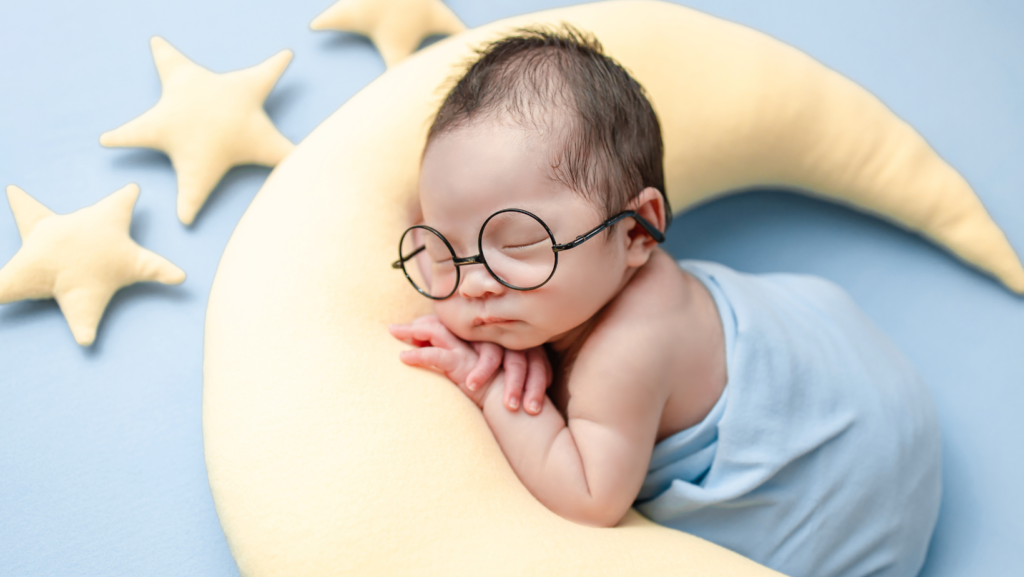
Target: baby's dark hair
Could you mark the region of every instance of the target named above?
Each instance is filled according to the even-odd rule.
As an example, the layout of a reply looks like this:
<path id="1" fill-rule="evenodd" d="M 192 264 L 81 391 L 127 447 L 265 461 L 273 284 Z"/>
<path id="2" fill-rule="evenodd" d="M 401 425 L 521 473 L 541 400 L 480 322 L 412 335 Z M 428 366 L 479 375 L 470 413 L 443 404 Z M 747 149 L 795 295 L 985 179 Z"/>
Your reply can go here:
<path id="1" fill-rule="evenodd" d="M 621 66 L 603 53 L 602 47 L 595 37 L 566 24 L 554 29 L 535 27 L 518 29 L 515 34 L 493 42 L 477 50 L 477 58 L 448 93 L 429 130 L 426 142 L 479 119 L 505 116 L 518 123 L 560 132 L 562 144 L 556 147 L 550 163 L 554 177 L 569 188 L 601 206 L 607 218 L 619 212 L 646 187 L 655 187 L 664 197 L 667 226 L 672 214 L 664 187 L 663 146 L 659 121 L 641 85 Z M 557 116 L 550 113 L 559 111 L 566 114 Z M 558 123 L 559 116 L 567 121 Z"/>

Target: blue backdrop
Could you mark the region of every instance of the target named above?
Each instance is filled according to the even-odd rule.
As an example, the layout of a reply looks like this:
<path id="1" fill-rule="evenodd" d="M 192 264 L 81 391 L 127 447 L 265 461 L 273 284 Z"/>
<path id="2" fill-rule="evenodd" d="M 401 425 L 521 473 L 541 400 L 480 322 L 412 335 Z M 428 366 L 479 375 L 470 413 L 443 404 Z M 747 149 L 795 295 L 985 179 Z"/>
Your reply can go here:
<path id="1" fill-rule="evenodd" d="M 148 46 L 149 36 L 162 35 L 196 62 L 219 73 L 250 66 L 287 47 L 296 57 L 267 102 L 267 110 L 285 135 L 297 142 L 384 68 L 371 43 L 355 35 L 309 31 L 308 24 L 331 0 L 178 0 L 174 2 L 95 0 L 88 2 L 0 2 L 0 185 L 16 184 L 60 214 L 91 204 L 131 181 L 142 186 L 131 232 L 137 241 L 187 270 L 183 286 L 139 285 L 120 291 L 110 304 L 94 347 L 77 346 L 53 300 L 0 305 L 0 575 L 237 575 L 214 510 L 204 467 L 201 424 L 203 320 L 212 277 L 229 234 L 270 170 L 248 166 L 231 171 L 189 229 L 175 219 L 175 176 L 165 156 L 153 151 L 103 149 L 97 138 L 154 105 L 161 91 Z M 675 220 L 669 247 L 679 257 L 711 259 L 745 271 L 789 271 L 819 274 L 843 285 L 914 361 L 933 390 L 944 429 L 945 498 L 924 576 L 1024 574 L 1024 500 L 1018 487 L 1024 475 L 1024 345 L 1024 301 L 912 234 L 843 208 L 778 191 L 759 191 L 714 202 Z M 1024 252 L 1024 6 L 1013 1 L 909 0 L 897 3 L 878 0 L 693 0 L 690 6 L 752 26 L 798 47 L 870 89 L 925 136 L 969 180 L 1019 252 Z M 448 1 L 469 27 L 514 14 L 570 3 L 550 0 Z M 0 263 L 5 263 L 21 245 L 11 212 L 0 202 Z"/>

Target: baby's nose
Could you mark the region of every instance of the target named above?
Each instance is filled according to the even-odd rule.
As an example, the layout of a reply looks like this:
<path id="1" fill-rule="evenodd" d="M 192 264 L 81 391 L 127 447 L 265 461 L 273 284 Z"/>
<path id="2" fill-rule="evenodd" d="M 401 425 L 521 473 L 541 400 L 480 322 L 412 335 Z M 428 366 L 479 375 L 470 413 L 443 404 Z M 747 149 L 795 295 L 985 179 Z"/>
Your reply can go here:
<path id="1" fill-rule="evenodd" d="M 464 297 L 477 299 L 489 296 L 501 294 L 507 289 L 491 275 L 483 265 L 471 265 L 462 268 L 462 280 L 459 289 L 460 294 Z"/>

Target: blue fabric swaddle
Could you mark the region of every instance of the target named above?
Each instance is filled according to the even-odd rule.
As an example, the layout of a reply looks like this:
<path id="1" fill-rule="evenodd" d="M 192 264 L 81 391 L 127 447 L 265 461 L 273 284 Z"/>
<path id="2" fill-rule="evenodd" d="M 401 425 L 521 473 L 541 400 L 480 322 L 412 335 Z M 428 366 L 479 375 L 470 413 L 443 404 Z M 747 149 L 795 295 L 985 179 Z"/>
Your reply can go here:
<path id="1" fill-rule="evenodd" d="M 896 347 L 836 284 L 816 277 L 790 274 L 749 275 L 707 261 L 680 261 L 680 266 L 701 281 L 713 295 L 725 330 L 728 380 L 722 396 L 703 422 L 662 440 L 655 446 L 648 473 L 634 507 L 653 521 L 710 540 L 793 577 L 915 576 L 921 568 L 938 514 L 941 490 L 939 429 L 932 401 L 919 375 Z"/>

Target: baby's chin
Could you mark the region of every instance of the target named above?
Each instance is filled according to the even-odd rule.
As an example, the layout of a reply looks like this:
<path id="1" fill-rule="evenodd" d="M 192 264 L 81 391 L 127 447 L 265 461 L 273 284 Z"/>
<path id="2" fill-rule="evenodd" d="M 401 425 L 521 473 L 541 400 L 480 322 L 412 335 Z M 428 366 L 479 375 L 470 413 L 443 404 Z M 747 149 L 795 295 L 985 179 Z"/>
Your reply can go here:
<path id="1" fill-rule="evenodd" d="M 463 331 L 454 331 L 462 340 L 491 342 L 511 350 L 523 350 L 541 345 L 547 340 L 524 321 L 512 321 L 511 322 L 478 326 L 461 327 Z"/>

